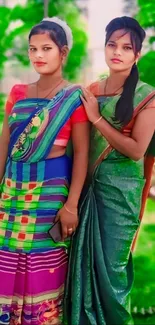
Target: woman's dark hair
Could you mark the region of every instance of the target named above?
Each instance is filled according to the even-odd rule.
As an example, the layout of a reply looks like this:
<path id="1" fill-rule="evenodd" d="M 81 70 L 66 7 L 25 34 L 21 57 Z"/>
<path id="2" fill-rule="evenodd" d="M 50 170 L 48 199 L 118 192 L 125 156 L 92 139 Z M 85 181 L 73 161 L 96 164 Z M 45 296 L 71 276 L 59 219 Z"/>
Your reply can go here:
<path id="1" fill-rule="evenodd" d="M 54 22 L 46 21 L 42 21 L 37 25 L 32 28 L 29 35 L 29 42 L 33 35 L 42 34 L 43 34 L 47 33 L 51 39 L 59 48 L 61 50 L 63 46 L 68 45 L 67 42 L 66 34 L 62 27 L 56 23 Z"/>
<path id="2" fill-rule="evenodd" d="M 120 122 L 124 125 L 127 125 L 130 120 L 132 119 L 134 107 L 133 106 L 133 102 L 135 90 L 139 77 L 138 69 L 136 64 L 134 64 L 131 70 L 130 74 L 127 78 L 124 84 L 123 89 L 121 96 L 116 105 L 115 114 L 115 120 Z M 136 20 L 130 17 L 123 16 L 125 17 L 122 17 L 113 19 L 107 26 L 106 29 L 106 38 L 105 45 L 108 42 L 112 34 L 117 30 L 123 29 L 125 32 L 130 34 L 131 42 L 135 55 L 139 52 L 141 51 L 143 41 L 146 35 L 144 30 L 143 29 Z"/>

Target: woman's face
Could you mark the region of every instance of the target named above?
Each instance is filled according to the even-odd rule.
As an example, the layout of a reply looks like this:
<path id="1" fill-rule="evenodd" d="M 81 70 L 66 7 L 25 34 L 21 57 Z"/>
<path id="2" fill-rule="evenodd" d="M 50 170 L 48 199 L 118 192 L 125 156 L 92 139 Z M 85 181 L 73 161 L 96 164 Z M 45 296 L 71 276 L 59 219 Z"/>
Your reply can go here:
<path id="1" fill-rule="evenodd" d="M 43 33 L 45 34 L 40 34 L 31 36 L 29 44 L 29 58 L 36 71 L 40 74 L 52 74 L 62 68 L 62 55 L 59 48 L 58 47 L 51 39 L 47 33 Z"/>
<path id="2" fill-rule="evenodd" d="M 105 47 L 105 59 L 107 64 L 111 71 L 112 70 L 118 72 L 130 70 L 135 62 L 139 55 L 135 55 L 133 47 L 131 42 L 130 35 L 131 34 L 127 33 L 123 30 L 117 30 L 112 34 Z"/>

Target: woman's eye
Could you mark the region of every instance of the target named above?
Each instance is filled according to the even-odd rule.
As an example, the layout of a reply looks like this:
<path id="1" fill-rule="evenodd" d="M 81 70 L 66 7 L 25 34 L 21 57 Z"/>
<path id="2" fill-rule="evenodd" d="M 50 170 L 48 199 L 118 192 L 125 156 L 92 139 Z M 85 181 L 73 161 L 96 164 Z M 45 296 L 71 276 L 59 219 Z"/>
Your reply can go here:
<path id="1" fill-rule="evenodd" d="M 109 43 L 108 46 L 110 47 L 114 47 L 116 45 Z"/>
<path id="2" fill-rule="evenodd" d="M 46 51 L 50 50 L 52 48 L 48 47 L 44 47 L 43 50 Z"/>
<path id="3" fill-rule="evenodd" d="M 30 48 L 29 50 L 32 52 L 36 51 L 36 48 Z"/>
<path id="4" fill-rule="evenodd" d="M 126 50 L 132 50 L 132 47 L 126 46 L 123 48 Z"/>

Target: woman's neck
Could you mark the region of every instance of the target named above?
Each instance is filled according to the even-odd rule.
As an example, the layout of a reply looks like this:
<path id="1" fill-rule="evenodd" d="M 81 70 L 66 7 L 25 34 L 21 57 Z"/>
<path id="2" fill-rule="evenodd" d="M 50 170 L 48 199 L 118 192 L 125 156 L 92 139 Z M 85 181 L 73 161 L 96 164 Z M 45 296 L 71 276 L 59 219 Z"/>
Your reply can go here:
<path id="1" fill-rule="evenodd" d="M 114 88 L 116 88 L 120 86 L 120 87 L 123 86 L 125 81 L 130 74 L 131 70 L 132 69 L 121 72 L 117 72 L 113 71 L 110 70 L 110 75 L 109 73 L 108 81 L 109 87 Z"/>
<path id="2" fill-rule="evenodd" d="M 63 81 L 63 78 L 62 73 L 58 72 L 60 73 L 56 73 L 47 75 L 41 75 L 38 81 L 38 86 L 42 89 L 46 89 L 51 88 L 52 84 L 53 86 L 55 85 L 61 81 L 62 79 Z"/>

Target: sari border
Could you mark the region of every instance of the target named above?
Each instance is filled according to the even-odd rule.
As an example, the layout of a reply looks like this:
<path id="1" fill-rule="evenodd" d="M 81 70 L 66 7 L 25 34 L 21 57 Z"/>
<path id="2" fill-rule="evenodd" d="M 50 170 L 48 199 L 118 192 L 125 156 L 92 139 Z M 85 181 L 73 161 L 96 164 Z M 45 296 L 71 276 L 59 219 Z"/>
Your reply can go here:
<path id="1" fill-rule="evenodd" d="M 113 147 L 109 144 L 101 154 L 98 158 L 95 163 L 92 167 L 92 173 L 93 173 L 100 163 L 110 154 L 113 149 Z"/>
<path id="2" fill-rule="evenodd" d="M 130 122 L 122 129 L 123 133 L 128 133 L 130 130 L 130 126 L 132 126 L 132 124 L 135 118 L 154 98 L 155 96 L 155 91 L 152 91 L 149 95 L 142 100 L 137 106 L 134 111 L 133 116 Z"/>

